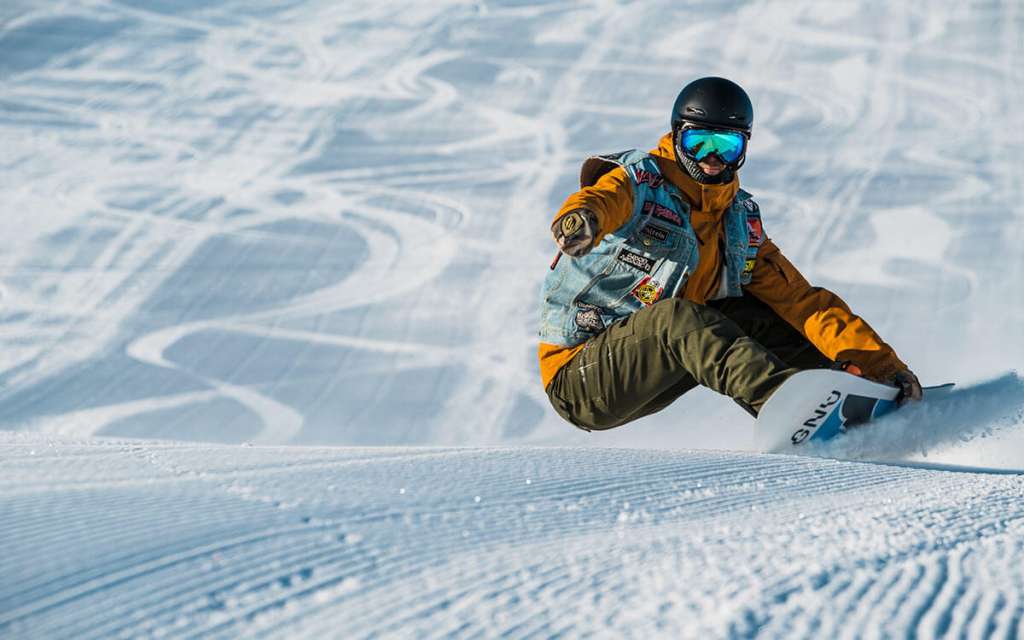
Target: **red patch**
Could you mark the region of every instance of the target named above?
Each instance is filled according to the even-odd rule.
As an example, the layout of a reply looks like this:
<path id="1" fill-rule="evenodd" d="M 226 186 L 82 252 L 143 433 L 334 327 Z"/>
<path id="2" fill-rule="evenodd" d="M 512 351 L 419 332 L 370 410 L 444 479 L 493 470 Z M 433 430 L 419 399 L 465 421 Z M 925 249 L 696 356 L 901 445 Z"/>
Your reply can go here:
<path id="1" fill-rule="evenodd" d="M 636 179 L 638 184 L 648 184 L 653 188 L 658 188 L 664 183 L 664 178 L 657 174 L 641 169 L 636 169 Z"/>
<path id="2" fill-rule="evenodd" d="M 761 218 L 751 216 L 747 218 L 747 223 L 749 242 L 749 246 L 760 246 L 764 240 L 764 235 Z"/>
<path id="3" fill-rule="evenodd" d="M 669 222 L 679 226 L 683 225 L 682 218 L 670 209 L 653 201 L 646 201 L 643 206 L 642 211 L 643 215 L 651 215 L 656 218 Z"/>

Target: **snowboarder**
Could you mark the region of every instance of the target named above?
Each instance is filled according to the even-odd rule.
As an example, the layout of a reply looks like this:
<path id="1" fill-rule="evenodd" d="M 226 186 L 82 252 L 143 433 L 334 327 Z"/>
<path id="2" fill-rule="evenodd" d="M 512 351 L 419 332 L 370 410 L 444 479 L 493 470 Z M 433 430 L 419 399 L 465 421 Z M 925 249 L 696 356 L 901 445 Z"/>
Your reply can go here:
<path id="1" fill-rule="evenodd" d="M 777 388 L 791 375 L 803 369 L 835 367 L 901 388 L 901 399 L 921 399 L 921 383 L 887 343 L 833 292 L 810 285 L 764 233 L 759 206 L 750 194 L 739 188 L 738 171 L 743 164 L 752 130 L 753 107 L 742 87 L 722 77 L 704 77 L 684 86 L 672 109 L 671 130 L 649 154 L 635 150 L 587 159 L 581 170 L 581 189 L 567 199 L 550 227 L 560 251 L 543 285 L 539 356 L 543 382 L 553 407 L 566 420 L 587 431 L 613 428 L 660 410 L 699 384 L 731 397 L 754 416 Z"/>

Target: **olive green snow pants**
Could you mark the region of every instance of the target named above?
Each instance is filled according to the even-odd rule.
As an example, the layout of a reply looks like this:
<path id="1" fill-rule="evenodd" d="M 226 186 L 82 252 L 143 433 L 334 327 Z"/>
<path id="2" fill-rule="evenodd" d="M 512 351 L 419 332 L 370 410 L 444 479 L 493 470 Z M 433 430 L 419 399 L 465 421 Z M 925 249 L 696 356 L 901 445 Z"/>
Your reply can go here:
<path id="1" fill-rule="evenodd" d="M 699 384 L 730 397 L 754 416 L 782 382 L 798 370 L 828 367 L 832 363 L 801 335 L 763 303 L 748 294 L 741 298 L 731 298 L 701 305 L 678 298 L 667 299 L 636 312 L 588 341 L 581 351 L 558 372 L 546 390 L 553 407 L 567 421 L 585 430 L 607 430 L 661 410 Z"/>

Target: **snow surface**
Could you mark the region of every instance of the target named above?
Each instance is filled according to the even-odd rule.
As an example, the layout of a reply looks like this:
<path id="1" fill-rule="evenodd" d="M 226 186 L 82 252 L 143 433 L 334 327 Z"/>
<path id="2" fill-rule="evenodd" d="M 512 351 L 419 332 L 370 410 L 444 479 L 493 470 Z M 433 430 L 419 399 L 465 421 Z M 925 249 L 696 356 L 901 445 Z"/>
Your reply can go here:
<path id="1" fill-rule="evenodd" d="M 4 434 L 6 475 L 0 490 L 4 502 L 5 579 L 0 590 L 0 627 L 10 637 L 70 638 L 153 637 L 503 636 L 519 638 L 590 634 L 607 637 L 844 637 L 881 636 L 1020 637 L 1024 589 L 1024 485 L 1021 476 L 933 471 L 799 457 L 728 452 L 571 448 L 279 448 L 110 440 L 51 440 L 38 434 Z"/>
<path id="2" fill-rule="evenodd" d="M 7 0 L 0 7 L 0 637 L 333 636 L 473 636 L 796 637 L 942 635 L 1022 637 L 1021 549 L 1024 423 L 1024 223 L 1021 152 L 1024 147 L 1024 11 L 1019 2 L 640 2 L 326 1 Z M 767 231 L 812 282 L 835 289 L 890 342 L 927 384 L 958 382 L 949 399 L 906 411 L 811 454 L 887 465 L 752 454 L 753 421 L 727 399 L 697 390 L 665 411 L 613 432 L 589 435 L 565 425 L 546 404 L 536 365 L 537 291 L 554 251 L 546 229 L 588 154 L 653 146 L 667 127 L 668 109 L 682 83 L 707 73 L 732 77 L 752 93 L 757 118 L 743 183 L 761 203 Z"/>

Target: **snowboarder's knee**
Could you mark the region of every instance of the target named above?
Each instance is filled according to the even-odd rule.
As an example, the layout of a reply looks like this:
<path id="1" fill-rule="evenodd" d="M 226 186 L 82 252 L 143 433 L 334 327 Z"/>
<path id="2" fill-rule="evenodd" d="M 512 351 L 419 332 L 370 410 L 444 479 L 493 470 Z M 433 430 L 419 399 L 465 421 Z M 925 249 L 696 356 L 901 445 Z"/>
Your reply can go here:
<path id="1" fill-rule="evenodd" d="M 656 303 L 656 307 L 659 311 L 663 311 L 674 316 L 684 314 L 694 313 L 696 308 L 700 306 L 693 302 L 679 297 L 673 297 Z"/>
<path id="2" fill-rule="evenodd" d="M 688 300 L 680 298 L 672 298 L 658 304 L 664 304 L 666 314 L 670 316 L 672 320 L 672 324 L 678 326 L 698 326 L 707 322 L 710 309 L 704 305 Z"/>
<path id="3" fill-rule="evenodd" d="M 652 318 L 652 326 L 655 333 L 668 340 L 680 337 L 693 330 L 704 327 L 708 321 L 706 315 L 708 311 L 707 307 L 681 298 L 672 298 L 658 302 L 651 308 Z"/>

